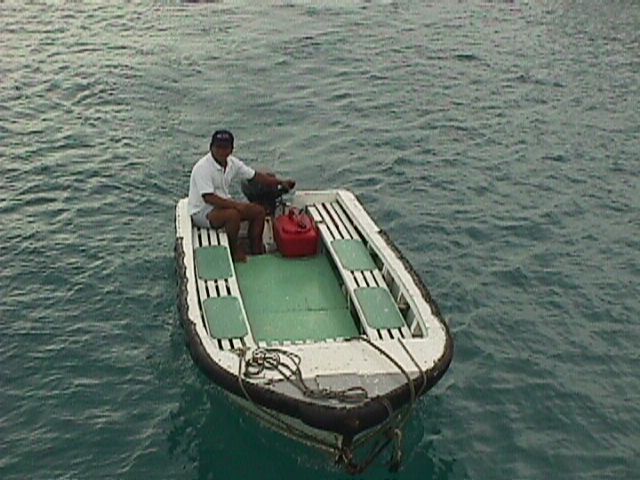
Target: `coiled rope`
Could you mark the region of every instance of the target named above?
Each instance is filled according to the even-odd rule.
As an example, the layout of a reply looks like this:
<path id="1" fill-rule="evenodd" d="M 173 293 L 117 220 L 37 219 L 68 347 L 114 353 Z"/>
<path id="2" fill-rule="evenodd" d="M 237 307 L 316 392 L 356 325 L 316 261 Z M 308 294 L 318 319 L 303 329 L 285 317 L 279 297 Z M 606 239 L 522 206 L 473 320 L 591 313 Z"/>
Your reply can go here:
<path id="1" fill-rule="evenodd" d="M 237 376 L 240 387 L 246 399 L 258 410 L 265 416 L 261 420 L 275 428 L 279 428 L 293 436 L 296 436 L 303 441 L 320 448 L 326 449 L 335 453 L 336 449 L 334 445 L 317 436 L 311 434 L 284 421 L 278 417 L 275 413 L 256 402 L 251 398 L 245 387 L 244 382 L 243 366 L 246 366 L 247 359 L 246 354 L 248 349 L 246 347 L 234 350 L 239 358 L 238 372 Z"/>
<path id="2" fill-rule="evenodd" d="M 409 405 L 396 415 L 391 404 L 384 398 L 380 399 L 388 413 L 385 424 L 358 438 L 356 442 L 343 441 L 343 445 L 339 448 L 319 437 L 283 421 L 275 413 L 252 400 L 244 384 L 245 379 L 255 379 L 270 371 L 278 372 L 280 377 L 296 387 L 305 397 L 315 400 L 335 400 L 345 403 L 354 404 L 361 403 L 368 399 L 368 393 L 364 387 L 353 387 L 337 390 L 326 388 L 310 388 L 302 377 L 300 356 L 292 352 L 278 348 L 260 348 L 253 350 L 251 356 L 247 358 L 248 347 L 234 350 L 239 357 L 238 374 L 239 385 L 246 399 L 265 415 L 264 421 L 289 433 L 312 445 L 332 451 L 336 456 L 336 463 L 342 464 L 350 474 L 360 474 L 367 470 L 378 456 L 392 443 L 393 448 L 389 466 L 389 471 L 398 471 L 402 460 L 402 430 L 414 408 L 417 397 L 423 393 L 426 387 L 426 375 L 401 339 L 397 339 L 406 353 L 421 374 L 422 384 L 419 392 L 415 392 L 415 387 L 408 373 L 400 363 L 381 347 L 365 337 L 356 337 L 348 341 L 363 341 L 387 359 L 402 373 L 409 387 L 410 397 Z M 369 443 L 374 443 L 368 456 L 361 462 L 356 461 L 354 453 Z M 271 384 L 278 380 L 270 380 Z"/>
<path id="3" fill-rule="evenodd" d="M 300 356 L 287 350 L 276 348 L 258 348 L 252 352 L 251 357 L 245 360 L 245 366 L 244 377 L 249 378 L 255 378 L 263 375 L 265 371 L 277 371 L 281 377 L 296 387 L 305 397 L 316 400 L 337 400 L 343 403 L 354 404 L 361 403 L 368 399 L 368 393 L 366 389 L 358 386 L 337 390 L 326 388 L 313 388 L 308 386 L 303 378 L 300 366 L 301 362 Z"/>

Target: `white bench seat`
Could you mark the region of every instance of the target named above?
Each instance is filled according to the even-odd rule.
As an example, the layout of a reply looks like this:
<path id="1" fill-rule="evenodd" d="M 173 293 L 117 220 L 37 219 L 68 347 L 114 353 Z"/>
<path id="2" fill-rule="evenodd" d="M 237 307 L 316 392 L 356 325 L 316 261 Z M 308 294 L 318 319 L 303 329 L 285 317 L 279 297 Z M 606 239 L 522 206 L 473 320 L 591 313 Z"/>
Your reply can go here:
<path id="1" fill-rule="evenodd" d="M 408 327 L 387 285 L 381 272 L 359 234 L 356 228 L 338 202 L 322 202 L 309 205 L 308 210 L 318 226 L 325 247 L 329 252 L 342 278 L 349 300 L 360 318 L 362 327 L 369 338 L 373 340 L 382 340 L 411 337 Z"/>
<path id="2" fill-rule="evenodd" d="M 196 272 L 197 291 L 204 324 L 210 336 L 216 340 L 219 348 L 225 350 L 254 345 L 249 324 L 240 293 L 230 253 L 228 238 L 224 231 L 193 226 L 192 230 L 194 250 L 194 260 Z"/>

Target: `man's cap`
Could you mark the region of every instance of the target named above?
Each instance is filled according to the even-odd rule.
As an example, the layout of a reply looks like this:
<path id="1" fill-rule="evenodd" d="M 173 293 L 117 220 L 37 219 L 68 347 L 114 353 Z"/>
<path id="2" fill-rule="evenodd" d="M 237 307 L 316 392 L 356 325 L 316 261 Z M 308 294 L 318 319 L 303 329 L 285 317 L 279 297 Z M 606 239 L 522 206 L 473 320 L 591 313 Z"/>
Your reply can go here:
<path id="1" fill-rule="evenodd" d="M 234 143 L 234 136 L 230 131 L 226 130 L 218 130 L 213 133 L 211 140 L 211 146 L 229 146 L 233 147 Z"/>

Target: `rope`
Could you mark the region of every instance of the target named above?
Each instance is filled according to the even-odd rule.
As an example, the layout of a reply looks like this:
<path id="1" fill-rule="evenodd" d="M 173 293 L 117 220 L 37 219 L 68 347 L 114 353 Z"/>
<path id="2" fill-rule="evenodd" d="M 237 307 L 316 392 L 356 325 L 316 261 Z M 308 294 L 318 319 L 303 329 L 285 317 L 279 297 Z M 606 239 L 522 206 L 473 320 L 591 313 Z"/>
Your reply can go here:
<path id="1" fill-rule="evenodd" d="M 253 401 L 245 387 L 243 380 L 244 376 L 242 371 L 243 365 L 246 361 L 247 346 L 233 351 L 239 356 L 238 373 L 237 377 L 241 389 L 246 399 L 257 409 L 263 413 L 266 417 L 261 420 L 271 424 L 272 426 L 279 427 L 286 431 L 319 448 L 323 448 L 335 453 L 339 452 L 332 444 L 325 441 L 321 438 L 313 435 L 301 429 L 295 427 L 277 417 L 272 411 Z"/>
<path id="2" fill-rule="evenodd" d="M 343 439 L 343 445 L 339 448 L 319 437 L 286 423 L 269 410 L 252 400 L 245 387 L 244 380 L 257 378 L 269 371 L 278 372 L 281 378 L 293 385 L 306 397 L 315 400 L 336 400 L 344 403 L 353 404 L 361 403 L 368 399 L 368 391 L 363 387 L 354 387 L 338 390 L 323 388 L 312 388 L 307 385 L 302 376 L 300 356 L 292 352 L 277 348 L 258 348 L 253 351 L 251 357 L 246 358 L 248 347 L 235 350 L 239 358 L 238 379 L 240 387 L 245 397 L 275 425 L 313 445 L 330 450 L 336 455 L 336 463 L 342 463 L 350 474 L 360 474 L 367 470 L 378 456 L 393 442 L 392 456 L 388 466 L 391 472 L 399 470 L 402 459 L 402 429 L 414 408 L 416 399 L 426 389 L 426 375 L 402 341 L 398 340 L 406 353 L 420 372 L 422 379 L 422 384 L 417 396 L 411 377 L 401 364 L 387 352 L 366 337 L 357 337 L 349 341 L 362 340 L 391 362 L 404 376 L 409 387 L 410 395 L 410 402 L 407 408 L 396 416 L 393 415 L 393 407 L 384 397 L 380 400 L 387 410 L 388 415 L 384 425 L 361 437 L 353 444 L 348 439 Z M 356 462 L 354 452 L 371 442 L 375 442 L 369 454 L 363 462 Z"/>
<path id="3" fill-rule="evenodd" d="M 317 400 L 336 400 L 343 403 L 354 404 L 361 403 L 368 399 L 368 391 L 363 387 L 357 386 L 339 390 L 335 390 L 328 388 L 312 388 L 307 385 L 303 378 L 300 366 L 301 362 L 300 356 L 292 352 L 276 348 L 259 348 L 254 350 L 250 358 L 245 361 L 245 370 L 244 377 L 249 378 L 255 378 L 260 376 L 266 371 L 277 371 L 287 381 L 296 387 L 305 397 Z"/>
<path id="4" fill-rule="evenodd" d="M 418 393 L 417 392 L 417 397 L 419 397 L 425 392 L 427 385 L 427 376 L 426 372 L 422 369 L 402 340 L 398 339 L 399 342 L 405 352 L 419 371 L 421 376 L 422 384 Z"/>
<path id="5" fill-rule="evenodd" d="M 359 465 L 354 462 L 352 455 L 346 455 L 344 458 L 349 460 L 347 467 L 350 473 L 358 474 L 363 473 L 393 440 L 394 448 L 389 466 L 389 470 L 393 472 L 399 469 L 402 458 L 402 451 L 401 447 L 402 439 L 402 429 L 410 416 L 415 406 L 416 396 L 415 388 L 410 376 L 400 363 L 387 352 L 369 339 L 365 337 L 357 337 L 350 340 L 360 340 L 365 342 L 397 367 L 406 379 L 410 392 L 410 402 L 404 413 L 404 416 L 399 415 L 396 422 L 392 422 L 392 408 L 388 401 L 384 400 L 384 404 L 389 414 L 386 422 L 392 424 L 387 428 L 383 427 L 370 436 L 361 438 L 350 450 L 356 449 L 376 436 L 384 433 L 387 438 L 377 448 L 373 449 L 364 462 Z M 402 341 L 398 339 L 404 350 L 421 373 L 423 382 L 420 394 L 422 393 L 426 385 L 426 375 Z"/>

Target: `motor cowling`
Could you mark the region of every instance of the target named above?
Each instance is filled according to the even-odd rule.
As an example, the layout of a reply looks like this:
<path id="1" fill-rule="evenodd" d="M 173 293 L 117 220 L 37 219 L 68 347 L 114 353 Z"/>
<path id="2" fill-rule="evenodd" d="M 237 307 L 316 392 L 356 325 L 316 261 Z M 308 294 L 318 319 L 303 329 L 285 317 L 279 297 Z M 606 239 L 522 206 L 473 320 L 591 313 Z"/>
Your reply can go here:
<path id="1" fill-rule="evenodd" d="M 268 215 L 273 215 L 275 211 L 278 199 L 287 191 L 283 187 L 270 188 L 260 183 L 254 178 L 250 180 L 243 180 L 241 183 L 241 190 L 249 202 L 258 204 L 264 207 Z M 265 173 L 270 176 L 275 177 L 274 173 Z"/>

